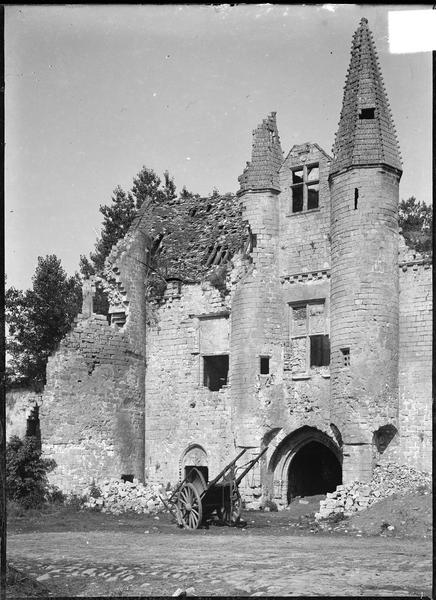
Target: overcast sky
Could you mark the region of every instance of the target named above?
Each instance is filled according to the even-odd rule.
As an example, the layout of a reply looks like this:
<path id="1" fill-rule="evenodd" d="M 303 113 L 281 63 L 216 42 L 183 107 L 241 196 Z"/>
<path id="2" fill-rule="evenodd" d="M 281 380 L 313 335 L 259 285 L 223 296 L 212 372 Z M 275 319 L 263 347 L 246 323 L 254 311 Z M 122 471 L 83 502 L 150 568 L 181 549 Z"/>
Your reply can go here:
<path id="1" fill-rule="evenodd" d="M 404 170 L 399 197 L 413 196 L 431 203 L 431 53 L 390 54 L 388 42 L 388 11 L 420 9 L 418 5 L 382 6 L 326 5 L 312 6 L 256 5 L 235 6 L 74 6 L 6 6 L 5 11 L 6 151 L 6 270 L 9 284 L 23 289 L 30 287 L 38 256 L 56 253 L 69 274 L 78 269 L 79 255 L 91 252 L 102 221 L 98 205 L 110 203 L 112 190 L 119 184 L 127 191 L 142 164 L 152 168 L 161 176 L 167 168 L 178 186 L 205 195 L 216 189 L 237 192 L 237 178 L 250 158 L 252 129 L 270 112 L 275 110 L 284 153 L 295 143 L 316 142 L 330 154 L 339 117 L 352 37 L 362 16 L 367 17 L 375 40 L 403 156 Z"/>

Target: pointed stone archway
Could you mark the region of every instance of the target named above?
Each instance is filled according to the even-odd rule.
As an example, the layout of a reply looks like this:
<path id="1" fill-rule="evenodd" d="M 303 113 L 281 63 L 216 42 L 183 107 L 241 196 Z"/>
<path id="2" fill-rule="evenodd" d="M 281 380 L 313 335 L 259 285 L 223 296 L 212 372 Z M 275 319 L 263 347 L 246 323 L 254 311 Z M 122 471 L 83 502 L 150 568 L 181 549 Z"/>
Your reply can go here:
<path id="1" fill-rule="evenodd" d="M 309 496 L 333 491 L 342 481 L 342 452 L 335 440 L 321 430 L 313 427 L 304 426 L 285 437 L 276 448 L 269 462 L 268 470 L 273 481 L 274 490 L 273 495 L 282 507 L 286 506 L 295 496 Z"/>

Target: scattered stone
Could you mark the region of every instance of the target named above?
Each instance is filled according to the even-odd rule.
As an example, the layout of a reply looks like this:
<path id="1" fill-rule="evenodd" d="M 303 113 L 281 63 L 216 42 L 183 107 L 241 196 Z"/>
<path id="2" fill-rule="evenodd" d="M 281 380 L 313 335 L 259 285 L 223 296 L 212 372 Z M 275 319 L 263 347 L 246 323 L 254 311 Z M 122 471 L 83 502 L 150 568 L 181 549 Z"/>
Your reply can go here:
<path id="1" fill-rule="evenodd" d="M 419 489 L 423 493 L 431 489 L 431 476 L 427 473 L 418 471 L 410 467 L 390 463 L 383 465 L 377 465 L 374 470 L 372 480 L 368 483 L 354 481 L 347 485 L 339 485 L 334 492 L 327 493 L 326 499 L 320 502 L 320 509 L 315 515 L 315 520 L 326 519 L 342 512 L 346 516 L 350 516 L 354 513 L 365 509 L 377 502 L 394 494 L 405 495 L 415 492 Z"/>
<path id="2" fill-rule="evenodd" d="M 164 507 L 161 497 L 168 497 L 172 494 L 172 490 L 166 491 L 161 484 L 143 484 L 136 480 L 133 483 L 112 478 L 84 489 L 82 495 L 86 500 L 83 507 L 117 515 L 129 511 L 133 511 L 139 514 L 150 514 L 162 511 Z M 100 495 L 96 497 L 96 490 Z M 158 515 L 154 519 L 159 520 Z"/>

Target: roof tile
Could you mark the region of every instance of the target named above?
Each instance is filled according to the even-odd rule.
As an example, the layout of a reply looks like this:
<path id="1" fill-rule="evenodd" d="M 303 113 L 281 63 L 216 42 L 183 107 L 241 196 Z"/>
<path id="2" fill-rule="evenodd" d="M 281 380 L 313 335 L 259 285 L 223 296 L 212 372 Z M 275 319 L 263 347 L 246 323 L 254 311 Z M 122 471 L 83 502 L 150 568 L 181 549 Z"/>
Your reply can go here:
<path id="1" fill-rule="evenodd" d="M 344 90 L 342 110 L 333 149 L 334 158 L 331 167 L 331 174 L 348 167 L 373 164 L 386 164 L 402 171 L 401 157 L 395 129 L 384 85 L 377 58 L 377 54 L 367 20 L 363 18 L 353 37 L 350 65 L 348 69 Z M 374 109 L 374 118 L 359 118 L 362 109 Z"/>
<path id="2" fill-rule="evenodd" d="M 276 113 L 272 112 L 253 132 L 252 157 L 251 162 L 247 162 L 247 165 L 242 174 L 238 179 L 240 186 L 239 194 L 251 190 L 272 189 L 276 191 L 280 191 L 279 177 L 278 173 L 283 161 L 283 153 L 281 147 L 276 121 Z"/>

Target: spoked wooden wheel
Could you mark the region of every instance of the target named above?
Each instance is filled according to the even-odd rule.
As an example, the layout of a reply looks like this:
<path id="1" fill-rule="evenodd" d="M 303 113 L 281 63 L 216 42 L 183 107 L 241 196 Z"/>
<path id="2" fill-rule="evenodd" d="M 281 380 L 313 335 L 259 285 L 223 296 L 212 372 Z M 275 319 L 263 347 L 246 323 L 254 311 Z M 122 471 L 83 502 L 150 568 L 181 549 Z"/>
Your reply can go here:
<path id="1" fill-rule="evenodd" d="M 242 502 L 241 497 L 237 488 L 235 488 L 231 494 L 230 503 L 226 503 L 222 512 L 222 520 L 229 524 L 232 523 L 236 523 L 239 519 L 241 514 L 242 506 Z"/>
<path id="2" fill-rule="evenodd" d="M 185 483 L 181 489 L 178 496 L 178 506 L 180 517 L 184 527 L 188 529 L 197 529 L 202 520 L 202 508 L 200 496 L 194 485 L 190 483 Z"/>

